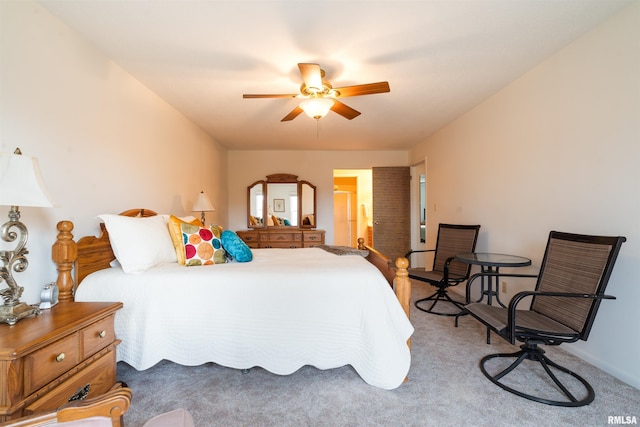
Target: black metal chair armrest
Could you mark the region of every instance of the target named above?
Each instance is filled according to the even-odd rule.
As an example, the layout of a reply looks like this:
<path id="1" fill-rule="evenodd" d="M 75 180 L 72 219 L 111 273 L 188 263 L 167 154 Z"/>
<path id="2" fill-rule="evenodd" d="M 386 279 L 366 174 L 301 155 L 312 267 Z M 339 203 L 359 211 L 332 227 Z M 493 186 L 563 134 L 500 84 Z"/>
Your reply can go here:
<path id="1" fill-rule="evenodd" d="M 509 340 L 511 344 L 515 343 L 516 318 L 517 308 L 518 304 L 525 298 L 534 296 L 541 297 L 581 298 L 594 299 L 616 299 L 616 297 L 610 295 L 582 294 L 573 293 L 555 292 L 525 291 L 523 291 L 516 294 L 510 301 L 508 307 L 508 321 L 507 325 L 509 336 Z"/>
<path id="2" fill-rule="evenodd" d="M 409 260 L 410 260 L 409 258 L 412 253 L 429 252 L 435 252 L 435 249 L 428 249 L 424 250 L 411 250 L 403 256 Z"/>

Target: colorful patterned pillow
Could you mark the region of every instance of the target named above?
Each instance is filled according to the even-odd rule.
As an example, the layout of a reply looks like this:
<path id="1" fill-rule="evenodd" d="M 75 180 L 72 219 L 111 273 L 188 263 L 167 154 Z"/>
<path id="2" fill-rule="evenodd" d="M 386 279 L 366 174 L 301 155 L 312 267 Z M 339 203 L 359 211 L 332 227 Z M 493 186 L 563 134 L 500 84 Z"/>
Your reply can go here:
<path id="1" fill-rule="evenodd" d="M 182 218 L 170 215 L 168 219 L 168 227 L 172 242 L 177 256 L 177 260 L 180 265 L 185 265 L 185 252 L 181 226 L 182 223 L 186 223 L 190 225 L 199 226 L 203 226 L 202 222 L 198 218 L 190 217 L 186 217 Z"/>
<path id="2" fill-rule="evenodd" d="M 221 227 L 218 226 L 204 227 L 183 223 L 180 225 L 184 244 L 185 266 L 191 266 L 208 265 L 226 263 L 225 251 L 220 240 L 221 232 Z"/>
<path id="3" fill-rule="evenodd" d="M 227 253 L 234 259 L 239 262 L 247 262 L 252 261 L 252 254 L 251 250 L 241 238 L 234 232 L 230 230 L 224 230 L 222 234 L 221 238 L 223 246 Z"/>

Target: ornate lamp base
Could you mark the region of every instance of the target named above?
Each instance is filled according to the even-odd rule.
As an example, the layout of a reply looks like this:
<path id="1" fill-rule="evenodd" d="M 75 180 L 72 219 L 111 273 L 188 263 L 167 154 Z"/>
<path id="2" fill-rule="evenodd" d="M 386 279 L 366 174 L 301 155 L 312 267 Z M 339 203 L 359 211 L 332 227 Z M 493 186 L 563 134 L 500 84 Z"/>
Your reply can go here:
<path id="1" fill-rule="evenodd" d="M 12 305 L 0 305 L 0 323 L 6 323 L 10 325 L 14 325 L 16 323 L 21 319 L 33 315 L 38 315 L 41 313 L 40 309 L 36 306 L 32 306 L 27 304 L 23 302 L 19 302 L 18 304 Z"/>

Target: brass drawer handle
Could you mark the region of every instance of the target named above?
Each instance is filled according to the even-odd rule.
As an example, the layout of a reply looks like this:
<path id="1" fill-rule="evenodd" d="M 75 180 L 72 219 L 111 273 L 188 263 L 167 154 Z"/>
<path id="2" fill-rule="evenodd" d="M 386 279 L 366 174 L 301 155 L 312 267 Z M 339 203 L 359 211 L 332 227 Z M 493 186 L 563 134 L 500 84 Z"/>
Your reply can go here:
<path id="1" fill-rule="evenodd" d="M 105 338 L 106 336 L 107 335 L 105 330 L 103 330 L 99 332 L 98 336 L 101 338 Z"/>
<path id="2" fill-rule="evenodd" d="M 63 353 L 61 353 L 57 355 L 55 359 L 56 361 L 56 362 L 60 363 L 60 362 L 64 361 L 65 357 L 65 354 Z"/>

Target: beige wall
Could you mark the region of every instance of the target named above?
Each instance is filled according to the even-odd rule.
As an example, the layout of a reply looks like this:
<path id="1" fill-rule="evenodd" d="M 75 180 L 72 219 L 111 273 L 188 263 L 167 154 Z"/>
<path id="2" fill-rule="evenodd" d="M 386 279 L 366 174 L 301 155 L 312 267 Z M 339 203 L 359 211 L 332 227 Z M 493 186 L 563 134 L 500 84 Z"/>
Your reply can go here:
<path id="1" fill-rule="evenodd" d="M 364 169 L 376 166 L 408 166 L 408 153 L 404 151 L 366 151 L 362 152 L 342 151 L 237 151 L 233 150 L 228 152 L 229 214 L 229 228 L 234 230 L 247 229 L 247 186 L 260 179 L 266 179 L 267 175 L 278 173 L 289 173 L 297 175 L 299 180 L 306 180 L 317 186 L 317 218 L 318 228 L 326 230 L 325 240 L 329 244 L 333 244 L 333 169 Z"/>
<path id="2" fill-rule="evenodd" d="M 411 153 L 412 164 L 426 158 L 429 232 L 428 241 L 435 242 L 435 225 L 439 222 L 466 222 L 482 224 L 478 250 L 518 254 L 533 258 L 532 272 L 537 272 L 549 230 L 557 230 L 589 234 L 622 235 L 627 237 L 607 291 L 619 299 L 603 304 L 588 342 L 562 346 L 640 388 L 640 343 L 638 339 L 640 287 L 640 1 L 631 6 L 596 29 L 588 33 L 419 145 Z M 508 283 L 510 295 L 531 283 Z"/>
<path id="3" fill-rule="evenodd" d="M 37 4 L 29 1 L 18 2 L 0 2 L 1 28 L 0 70 L 1 80 L 0 151 L 12 151 L 19 146 L 24 154 L 38 157 L 43 177 L 59 208 L 21 208 L 22 220 L 29 229 L 29 268 L 15 277 L 25 289 L 23 301 L 38 303 L 42 286 L 56 278 L 55 266 L 51 260 L 51 246 L 55 239 L 57 221 L 70 218 L 76 225 L 74 235 L 98 234 L 95 216 L 102 213 L 116 213 L 129 208 L 145 207 L 164 213 L 187 214 L 201 189 L 207 192 L 217 210 L 206 216 L 210 221 L 227 225 L 226 151 L 197 127 Z M 1 207 L 0 224 L 7 220 L 8 207 Z M 11 245 L 1 242 L 1 249 L 14 249 Z"/>

